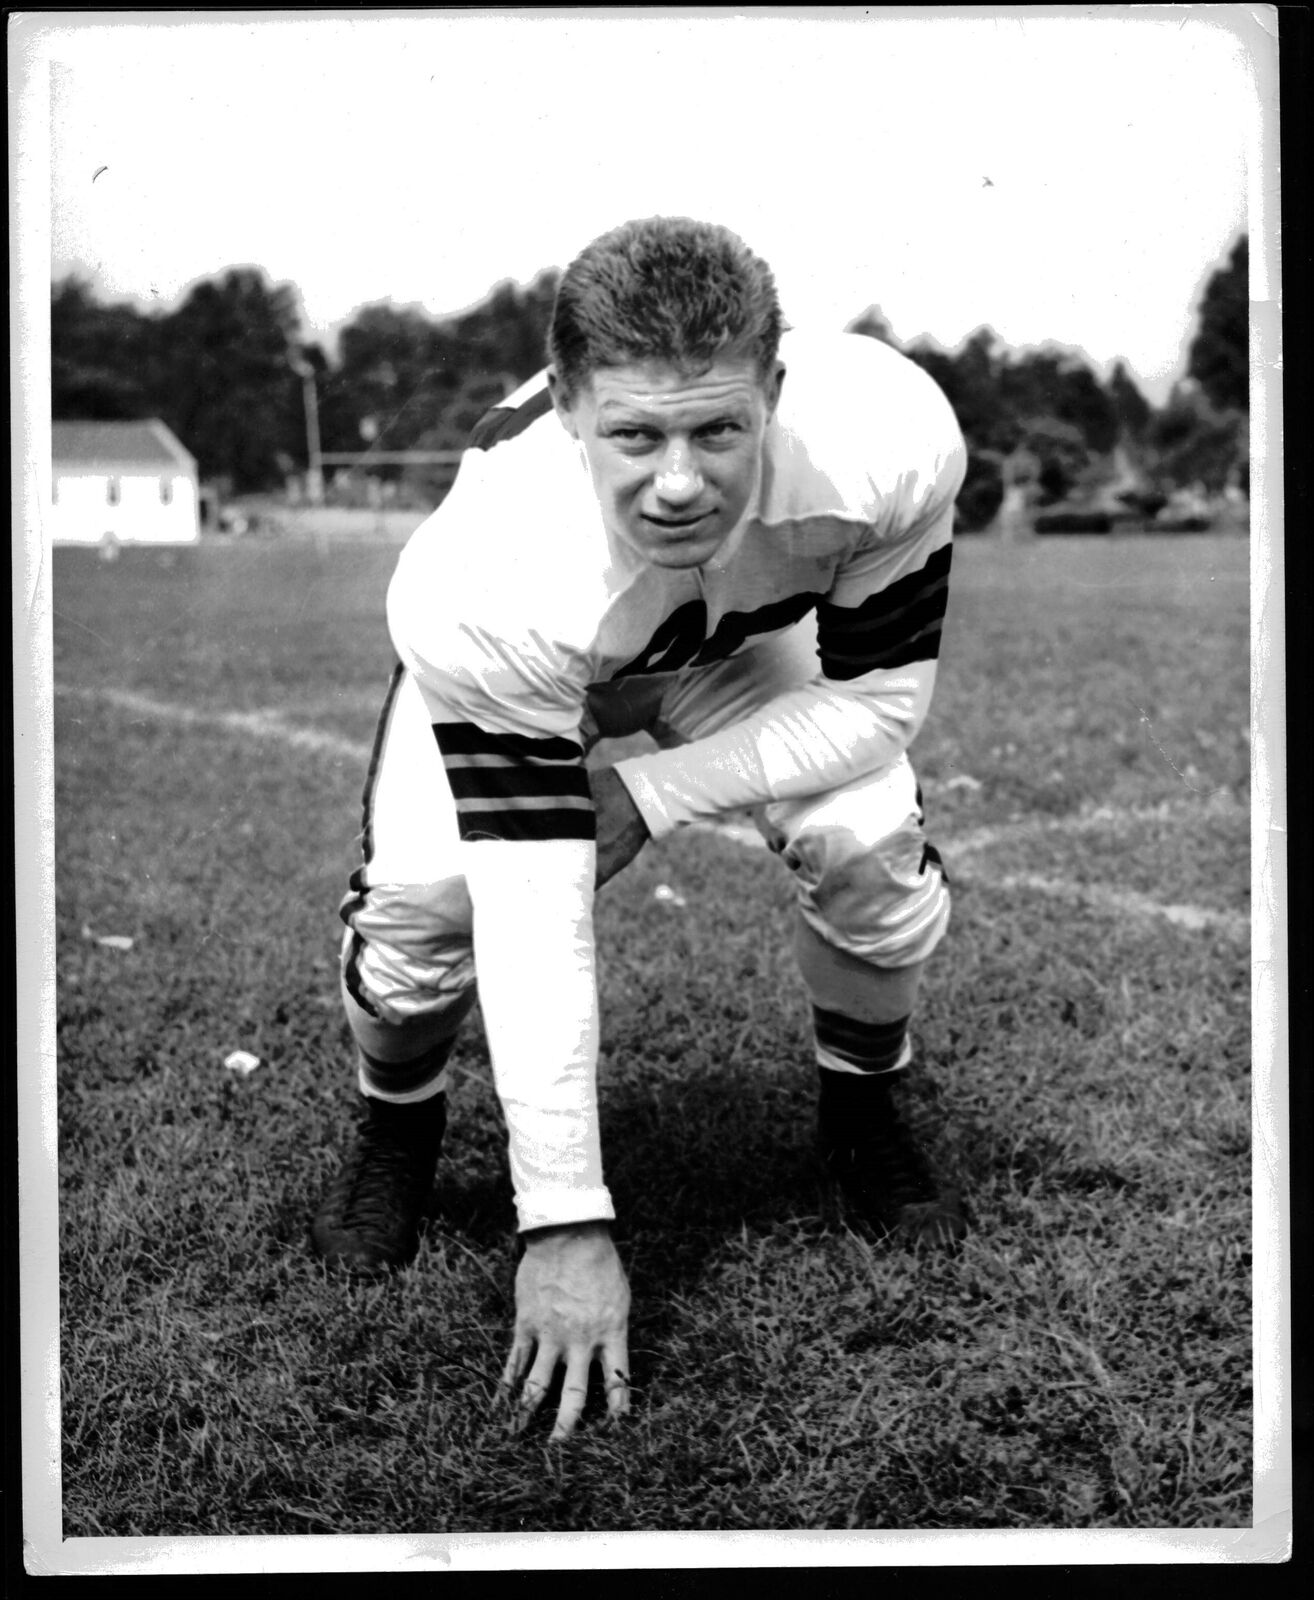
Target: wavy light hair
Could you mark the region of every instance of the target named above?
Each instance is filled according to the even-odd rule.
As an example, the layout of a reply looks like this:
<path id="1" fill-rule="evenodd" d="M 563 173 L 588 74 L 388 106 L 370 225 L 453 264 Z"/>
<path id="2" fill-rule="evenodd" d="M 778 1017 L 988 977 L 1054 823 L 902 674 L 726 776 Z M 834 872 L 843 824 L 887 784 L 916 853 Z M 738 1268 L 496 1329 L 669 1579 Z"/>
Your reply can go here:
<path id="1" fill-rule="evenodd" d="M 572 399 L 598 368 L 659 360 L 691 373 L 703 373 L 721 357 L 750 357 L 764 382 L 773 370 L 783 324 L 771 269 L 727 228 L 686 218 L 654 217 L 626 222 L 587 245 L 565 271 L 558 287 L 548 338 L 548 353 L 566 394 Z"/>

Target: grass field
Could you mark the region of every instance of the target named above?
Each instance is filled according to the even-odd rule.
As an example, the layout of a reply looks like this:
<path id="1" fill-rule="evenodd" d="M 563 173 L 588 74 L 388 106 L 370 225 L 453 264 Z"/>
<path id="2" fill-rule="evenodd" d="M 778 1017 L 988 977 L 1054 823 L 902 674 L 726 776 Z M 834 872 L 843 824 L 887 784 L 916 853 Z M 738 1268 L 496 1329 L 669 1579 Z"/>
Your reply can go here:
<path id="1" fill-rule="evenodd" d="M 499 1116 L 479 1027 L 464 1035 L 433 1218 L 417 1264 L 382 1286 L 356 1287 L 325 1275 L 306 1250 L 307 1218 L 342 1149 L 354 1092 L 336 991 L 337 903 L 354 862 L 364 759 L 391 659 L 380 611 L 392 550 L 204 547 L 171 565 L 130 551 L 114 566 L 59 552 L 54 575 L 64 1536 L 610 1530 L 1244 1527 L 1252 1516 L 1247 545 L 1191 538 L 960 544 L 937 706 L 914 751 L 935 836 L 956 886 L 956 914 L 917 1021 L 925 1067 L 912 1084 L 918 1116 L 942 1164 L 968 1191 L 977 1228 L 957 1260 L 894 1255 L 849 1230 L 825 1208 L 811 1151 L 813 1086 L 802 992 L 786 953 L 790 884 L 773 857 L 709 830 L 652 847 L 600 897 L 603 1142 L 634 1294 L 632 1419 L 610 1427 L 594 1403 L 573 1445 L 548 1449 L 545 1425 L 514 1437 L 495 1391 L 510 1328 L 514 1225 Z M 262 1058 L 245 1079 L 223 1067 L 236 1048 Z"/>

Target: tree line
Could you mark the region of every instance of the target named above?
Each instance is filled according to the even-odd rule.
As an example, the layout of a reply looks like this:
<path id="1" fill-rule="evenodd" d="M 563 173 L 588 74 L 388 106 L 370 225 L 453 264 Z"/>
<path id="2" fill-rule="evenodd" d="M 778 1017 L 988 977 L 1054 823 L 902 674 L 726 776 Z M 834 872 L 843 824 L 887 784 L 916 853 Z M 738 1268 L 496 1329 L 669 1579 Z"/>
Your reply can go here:
<path id="1" fill-rule="evenodd" d="M 331 453 L 458 450 L 483 411 L 541 368 L 557 274 L 542 272 L 527 287 L 504 282 L 468 313 L 435 320 L 418 308 L 382 302 L 364 306 L 339 330 L 336 356 L 304 337 L 298 291 L 290 284 L 271 284 L 260 269 L 243 265 L 194 285 L 173 310 L 143 311 L 128 303 L 104 304 L 85 280 L 73 275 L 56 283 L 51 297 L 52 413 L 55 420 L 109 420 L 160 417 L 196 458 L 203 478 L 221 482 L 237 493 L 275 488 L 307 467 L 309 450 L 302 375 L 308 368 L 314 373 L 321 451 Z"/>
<path id="2" fill-rule="evenodd" d="M 86 281 L 74 275 L 55 283 L 52 294 L 52 409 L 55 420 L 162 418 L 196 457 L 203 477 L 240 493 L 275 488 L 306 468 L 308 451 L 302 373 L 314 371 L 322 451 L 328 453 L 458 450 L 481 413 L 541 367 L 557 272 L 545 269 L 526 286 L 503 282 L 470 311 L 437 319 L 416 307 L 380 302 L 362 307 L 341 327 L 334 355 L 304 337 L 298 292 L 288 283 L 271 284 L 258 267 L 235 267 L 193 286 L 173 310 L 142 310 L 128 303 L 104 303 Z M 1148 511 L 1178 488 L 1198 485 L 1210 493 L 1247 479 L 1248 335 L 1248 254 L 1244 236 L 1205 286 L 1185 376 L 1160 408 L 1150 405 L 1121 360 L 1102 379 L 1081 354 L 1057 347 L 1013 351 L 984 327 L 951 353 L 924 339 L 900 346 L 876 306 L 856 317 L 849 329 L 894 344 L 936 378 L 954 406 L 970 448 L 969 475 L 959 502 L 962 526 L 983 527 L 997 512 L 1009 483 L 1023 483 L 1033 501 L 1055 503 L 1120 482 L 1126 502 L 1141 497 Z M 405 470 L 411 490 L 436 500 L 446 480 L 439 468 L 411 467 Z"/>
<path id="3" fill-rule="evenodd" d="M 1046 507 L 1073 498 L 1119 500 L 1127 507 L 1152 516 L 1175 491 L 1196 488 L 1215 495 L 1231 483 L 1248 493 L 1248 239 L 1243 236 L 1206 283 L 1184 374 L 1160 407 L 1151 406 L 1120 359 L 1102 380 L 1083 355 L 1061 347 L 1012 350 L 987 326 L 976 331 L 953 353 L 924 339 L 900 346 L 877 306 L 870 307 L 849 328 L 893 344 L 935 377 L 953 405 L 969 447 L 969 472 L 959 500 L 959 522 L 964 528 L 981 528 L 995 516 L 1010 482 L 1027 486 L 1031 503 Z"/>

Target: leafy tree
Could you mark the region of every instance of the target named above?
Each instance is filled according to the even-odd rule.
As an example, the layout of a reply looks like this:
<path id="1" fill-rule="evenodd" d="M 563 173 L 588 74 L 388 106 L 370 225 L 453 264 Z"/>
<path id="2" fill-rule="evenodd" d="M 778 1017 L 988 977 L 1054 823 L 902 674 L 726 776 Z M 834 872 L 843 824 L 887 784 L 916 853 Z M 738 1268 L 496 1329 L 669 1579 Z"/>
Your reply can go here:
<path id="1" fill-rule="evenodd" d="M 955 355 L 922 340 L 908 347 L 905 353 L 933 377 L 949 399 L 968 442 L 974 449 L 1008 455 L 1020 444 L 1021 429 L 1011 408 L 1001 402 L 1000 375 L 1005 351 L 994 331 L 985 326 L 972 334 Z"/>
<path id="2" fill-rule="evenodd" d="M 158 321 L 139 312 L 129 304 L 107 305 L 97 300 L 89 283 L 72 275 L 54 286 L 51 303 L 51 372 L 52 416 L 58 420 L 134 420 L 152 415 L 156 408 L 160 341 Z"/>
<path id="3" fill-rule="evenodd" d="M 1117 360 L 1108 377 L 1106 388 L 1119 436 L 1135 444 L 1143 438 L 1151 418 L 1151 408 L 1123 362 Z"/>
<path id="4" fill-rule="evenodd" d="M 165 355 L 159 412 L 197 458 L 204 475 L 228 477 L 238 490 L 262 489 L 276 484 L 306 452 L 301 386 L 291 364 L 300 336 L 300 313 L 296 292 L 289 284 L 271 286 L 258 268 L 240 267 L 196 285 L 162 324 Z"/>
<path id="5" fill-rule="evenodd" d="M 363 307 L 339 334 L 339 365 L 331 381 L 331 417 L 336 427 L 333 448 L 353 450 L 373 441 L 382 451 L 413 449 L 461 383 L 461 357 L 456 338 L 417 307 L 399 307 L 383 302 Z"/>
<path id="6" fill-rule="evenodd" d="M 1036 416 L 1029 420 L 1024 431 L 1022 445 L 1038 462 L 1037 482 L 1040 490 L 1042 503 L 1052 503 L 1065 497 L 1076 487 L 1091 465 L 1091 453 L 1079 428 L 1071 423 L 1047 416 Z"/>
<path id="7" fill-rule="evenodd" d="M 541 272 L 528 287 L 507 282 L 497 285 L 483 301 L 463 314 L 434 320 L 418 307 L 399 308 L 386 302 L 363 308 L 340 332 L 338 369 L 332 377 L 326 410 L 326 435 L 336 441 L 325 448 L 362 449 L 362 422 L 382 450 L 460 449 L 479 414 L 546 365 L 546 338 L 557 281 L 554 272 Z"/>
<path id="8" fill-rule="evenodd" d="M 467 375 L 509 373 L 519 385 L 547 365 L 546 341 L 558 276 L 553 270 L 540 272 L 527 288 L 509 281 L 497 285 L 482 303 L 447 324 L 462 352 Z"/>
<path id="9" fill-rule="evenodd" d="M 1248 411 L 1249 394 L 1249 297 L 1248 236 L 1243 235 L 1234 246 L 1226 266 L 1214 272 L 1206 286 L 1199 310 L 1199 326 L 1188 353 L 1187 375 L 1197 382 L 1215 411 Z"/>
<path id="10" fill-rule="evenodd" d="M 1188 381 L 1175 386 L 1165 406 L 1155 414 L 1145 436 L 1154 479 L 1167 488 L 1185 488 L 1200 484 L 1209 492 L 1221 492 L 1235 471 L 1242 470 L 1243 482 L 1248 485 L 1246 422 L 1243 412 L 1215 410 L 1204 393 Z"/>
<path id="11" fill-rule="evenodd" d="M 1093 370 L 1085 361 L 1071 358 L 1061 366 L 1058 402 L 1054 412 L 1056 420 L 1070 424 L 1078 430 L 1086 446 L 1094 455 L 1105 455 L 1112 451 L 1118 439 L 1118 420 L 1110 398 Z"/>
<path id="12" fill-rule="evenodd" d="M 874 338 L 895 348 L 900 348 L 899 342 L 894 335 L 891 326 L 878 305 L 873 304 L 847 325 L 846 331 Z"/>
<path id="13" fill-rule="evenodd" d="M 1117 441 L 1118 423 L 1112 401 L 1085 360 L 1072 352 L 1049 347 L 1017 353 L 1001 368 L 999 388 L 1001 402 L 1021 422 L 1044 418 L 1076 428 L 1089 452 L 1100 455 L 1109 453 Z"/>

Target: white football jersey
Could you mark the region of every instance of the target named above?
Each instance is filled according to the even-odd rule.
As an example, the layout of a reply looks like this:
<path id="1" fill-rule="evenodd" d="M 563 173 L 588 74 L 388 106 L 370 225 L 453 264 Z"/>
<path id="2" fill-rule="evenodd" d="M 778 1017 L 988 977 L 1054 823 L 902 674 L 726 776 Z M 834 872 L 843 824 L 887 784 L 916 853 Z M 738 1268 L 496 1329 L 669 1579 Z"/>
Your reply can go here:
<path id="1" fill-rule="evenodd" d="M 758 492 L 720 552 L 700 570 L 651 567 L 605 526 L 581 447 L 555 417 L 542 373 L 479 423 L 450 496 L 407 544 L 388 594 L 388 612 L 395 648 L 423 690 L 457 797 L 464 835 L 519 840 L 593 837 L 579 726 L 588 689 L 635 674 L 666 675 L 716 662 L 784 631 L 815 610 L 818 636 L 817 700 L 841 707 L 889 694 L 917 705 L 893 739 L 867 748 L 860 717 L 842 771 L 822 753 L 820 766 L 751 794 L 717 789 L 724 761 L 702 761 L 711 788 L 688 792 L 690 759 L 674 752 L 624 763 L 620 769 L 655 835 L 702 814 L 820 788 L 896 757 L 926 712 L 947 596 L 952 506 L 966 466 L 962 436 L 943 393 L 915 364 L 880 342 L 858 335 L 788 335 L 780 344 L 787 375 L 776 413 L 767 428 Z"/>

